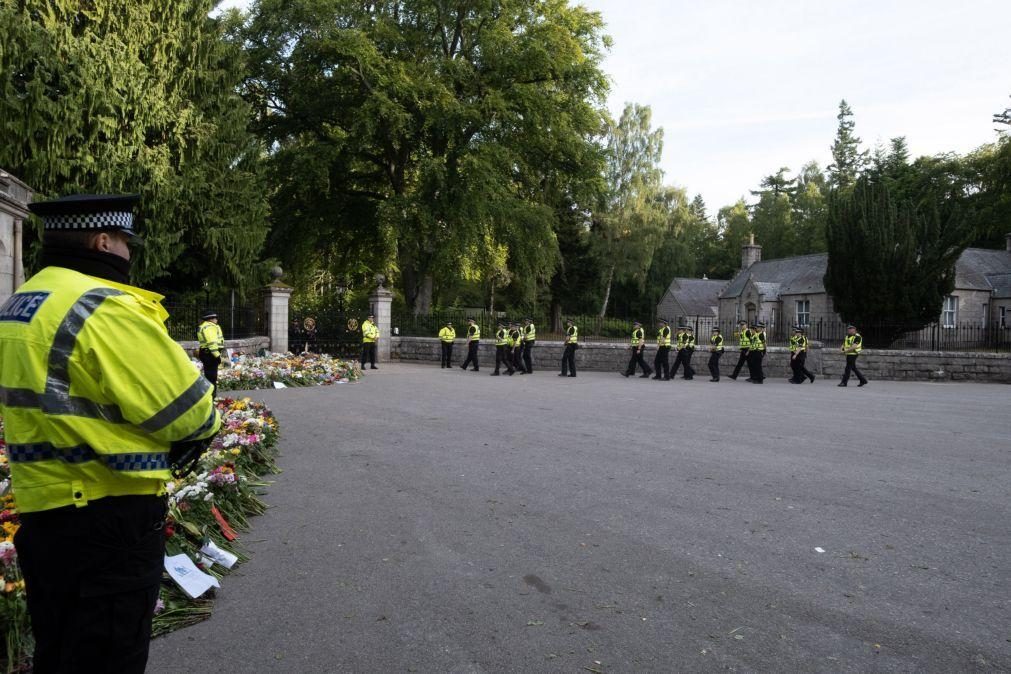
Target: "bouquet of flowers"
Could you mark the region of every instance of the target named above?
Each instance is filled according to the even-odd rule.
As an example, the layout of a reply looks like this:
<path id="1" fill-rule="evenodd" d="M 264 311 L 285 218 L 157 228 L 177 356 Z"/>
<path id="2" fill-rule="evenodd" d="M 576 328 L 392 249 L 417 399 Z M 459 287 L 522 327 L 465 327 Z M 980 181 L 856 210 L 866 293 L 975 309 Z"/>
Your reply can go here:
<path id="1" fill-rule="evenodd" d="M 6 672 L 22 670 L 26 657 L 33 648 L 23 580 L 17 561 L 17 553 L 12 539 L 20 526 L 17 509 L 10 491 L 10 472 L 3 431 L 3 422 L 0 418 L 0 571 L 3 575 L 0 591 L 0 624 L 4 632 L 4 638 L 0 645 L 4 649 L 0 657 L 6 664 Z"/>
<path id="2" fill-rule="evenodd" d="M 221 431 L 199 461 L 197 469 L 185 478 L 168 483 L 169 511 L 164 529 L 167 555 L 187 554 L 205 572 L 219 579 L 238 563 L 248 558 L 236 546 L 237 533 L 248 530 L 248 517 L 264 513 L 266 506 L 262 499 L 266 475 L 276 473 L 277 443 L 279 431 L 276 419 L 265 405 L 250 400 L 225 398 L 215 401 L 223 420 Z M 18 526 L 18 518 L 13 496 L 9 492 L 10 474 L 0 418 L 0 570 L 4 575 L 0 596 L 0 626 L 3 630 L 5 652 L 0 656 L 8 672 L 22 670 L 32 649 L 32 642 L 23 581 L 17 563 L 17 554 L 12 540 Z M 212 598 L 192 599 L 167 578 L 162 585 L 153 625 L 153 634 L 160 635 L 210 617 Z"/>
<path id="3" fill-rule="evenodd" d="M 219 370 L 218 379 L 218 391 L 241 390 L 248 390 L 274 387 L 275 382 L 291 387 L 318 386 L 354 381 L 362 377 L 359 363 L 337 359 L 325 354 L 308 353 L 296 355 L 290 354 L 272 354 L 260 357 L 240 355 L 234 358 L 230 365 Z"/>

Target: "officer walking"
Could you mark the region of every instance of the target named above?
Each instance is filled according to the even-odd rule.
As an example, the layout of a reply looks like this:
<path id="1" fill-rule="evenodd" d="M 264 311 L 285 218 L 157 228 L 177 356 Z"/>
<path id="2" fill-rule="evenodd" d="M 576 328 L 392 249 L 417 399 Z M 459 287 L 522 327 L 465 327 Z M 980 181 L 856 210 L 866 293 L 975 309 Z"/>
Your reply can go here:
<path id="1" fill-rule="evenodd" d="M 751 336 L 751 344 L 749 352 L 749 360 L 748 364 L 751 375 L 748 381 L 757 384 L 763 384 L 765 379 L 763 367 L 764 357 L 766 353 L 767 339 L 765 332 L 765 326 L 764 322 L 758 322 L 755 326 L 755 330 Z"/>
<path id="2" fill-rule="evenodd" d="M 675 380 L 679 369 L 682 369 L 683 374 L 687 372 L 687 368 L 684 367 L 685 363 L 684 361 L 686 354 L 684 350 L 686 327 L 682 324 L 677 327 L 674 343 L 674 347 L 676 351 L 675 359 L 670 374 L 670 380 Z"/>
<path id="3" fill-rule="evenodd" d="M 693 328 L 690 326 L 686 326 L 683 340 L 684 344 L 682 350 L 685 354 L 683 358 L 684 370 L 684 380 L 693 380 L 695 372 L 691 364 L 691 360 L 695 350 L 696 344 Z"/>
<path id="4" fill-rule="evenodd" d="M 441 344 L 441 368 L 451 368 L 452 351 L 456 334 L 455 330 L 451 321 L 447 321 L 446 325 L 439 331 L 439 337 Z"/>
<path id="5" fill-rule="evenodd" d="M 529 374 L 533 373 L 532 360 L 532 356 L 531 352 L 535 345 L 536 339 L 536 329 L 534 324 L 532 318 L 528 317 L 524 319 L 522 331 L 522 358 L 525 371 L 520 374 Z"/>
<path id="6" fill-rule="evenodd" d="M 203 366 L 204 376 L 211 384 L 213 388 L 213 396 L 216 396 L 218 373 L 222 353 L 225 347 L 225 343 L 222 331 L 218 323 L 218 317 L 216 313 L 209 311 L 203 315 L 203 322 L 199 327 L 197 332 L 199 345 L 198 356 Z"/>
<path id="7" fill-rule="evenodd" d="M 809 343 L 804 328 L 798 325 L 793 327 L 793 334 L 790 339 L 789 347 L 791 354 L 790 364 L 793 373 L 790 382 L 794 384 L 802 384 L 805 379 L 809 379 L 812 384 L 815 380 L 815 376 L 806 369 L 806 360 Z"/>
<path id="8" fill-rule="evenodd" d="M 578 328 L 571 319 L 566 321 L 566 332 L 565 345 L 562 359 L 560 376 L 576 377 L 576 369 L 574 356 L 575 352 L 578 347 Z"/>
<path id="9" fill-rule="evenodd" d="M 473 318 L 466 319 L 468 323 L 467 338 L 468 353 L 465 360 L 461 366 L 461 369 L 466 370 L 469 364 L 473 364 L 473 371 L 479 371 L 478 354 L 480 338 L 480 329 Z"/>
<path id="10" fill-rule="evenodd" d="M 659 326 L 657 338 L 657 352 L 654 361 L 654 369 L 655 373 L 652 379 L 659 380 L 668 381 L 670 377 L 670 371 L 669 354 L 671 347 L 671 331 L 669 326 L 669 322 L 662 318 L 658 320 Z"/>
<path id="11" fill-rule="evenodd" d="M 377 370 L 376 363 L 377 343 L 379 336 L 379 330 L 374 321 L 375 319 L 374 314 L 369 314 L 361 326 L 363 337 L 363 346 L 361 356 L 361 366 L 363 370 L 367 362 L 370 362 L 370 369 Z"/>
<path id="12" fill-rule="evenodd" d="M 719 382 L 720 377 L 719 362 L 724 352 L 724 339 L 721 334 L 719 327 L 713 327 L 710 342 L 710 357 L 708 362 L 708 366 L 711 376 L 710 382 Z"/>
<path id="13" fill-rule="evenodd" d="M 851 373 L 856 375 L 859 381 L 858 388 L 867 385 L 868 381 L 857 367 L 857 360 L 862 350 L 862 337 L 857 331 L 856 326 L 851 324 L 847 326 L 847 335 L 844 340 L 841 351 L 846 355 L 846 364 L 842 380 L 838 386 L 843 387 L 847 386 L 849 378 Z"/>
<path id="14" fill-rule="evenodd" d="M 220 419 L 212 400 L 212 387 L 167 332 L 160 295 L 129 285 L 134 196 L 78 195 L 28 206 L 44 223 L 41 269 L 0 307 L 0 410 L 5 422 L 6 447 L 21 524 L 14 540 L 24 578 L 35 648 L 33 664 L 35 672 L 143 672 L 147 661 L 152 619 L 164 565 L 165 483 L 172 478 L 172 470 L 203 451 L 220 427 Z"/>
<path id="15" fill-rule="evenodd" d="M 740 355 L 737 363 L 730 378 L 736 380 L 739 375 L 741 370 L 746 363 L 749 363 L 751 342 L 753 333 L 749 328 L 747 321 L 742 320 L 738 322 L 738 334 Z M 751 368 L 749 364 L 749 373 Z"/>
<path id="16" fill-rule="evenodd" d="M 510 330 L 509 335 L 510 339 L 511 359 L 513 367 L 520 372 L 521 375 L 526 373 L 522 357 L 523 341 L 522 332 L 517 322 L 510 322 Z"/>
<path id="17" fill-rule="evenodd" d="M 510 376 L 514 374 L 514 369 L 511 362 L 510 343 L 510 339 L 508 330 L 503 322 L 499 322 L 495 337 L 496 354 L 495 369 L 491 376 L 500 376 L 500 368 L 504 364 Z"/>
<path id="18" fill-rule="evenodd" d="M 631 351 L 631 357 L 626 370 L 623 374 L 626 378 L 635 374 L 636 365 L 640 366 L 643 373 L 639 378 L 648 378 L 653 372 L 646 363 L 644 359 L 644 348 L 645 344 L 644 335 L 644 331 L 640 322 L 634 321 L 630 345 Z"/>

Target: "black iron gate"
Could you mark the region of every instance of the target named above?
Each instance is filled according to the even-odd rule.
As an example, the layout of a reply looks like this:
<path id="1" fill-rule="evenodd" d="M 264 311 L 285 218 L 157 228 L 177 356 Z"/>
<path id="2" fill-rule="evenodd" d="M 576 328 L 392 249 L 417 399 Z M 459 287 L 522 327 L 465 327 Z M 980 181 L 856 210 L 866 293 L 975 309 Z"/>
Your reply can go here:
<path id="1" fill-rule="evenodd" d="M 361 345 L 361 323 L 364 317 L 352 312 L 347 312 L 335 307 L 299 312 L 293 310 L 289 330 L 289 349 L 296 354 L 305 351 L 327 354 L 342 358 L 356 358 L 360 355 Z"/>

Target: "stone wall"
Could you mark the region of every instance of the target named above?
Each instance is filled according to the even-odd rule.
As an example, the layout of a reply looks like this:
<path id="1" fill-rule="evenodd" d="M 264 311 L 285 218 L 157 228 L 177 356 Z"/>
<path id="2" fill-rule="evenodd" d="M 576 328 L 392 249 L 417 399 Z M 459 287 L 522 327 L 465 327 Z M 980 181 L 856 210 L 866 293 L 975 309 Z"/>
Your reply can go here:
<path id="1" fill-rule="evenodd" d="M 940 352 L 865 350 L 858 361 L 860 368 L 869 379 L 934 381 L 959 380 L 1011 383 L 1011 354 L 944 353 Z M 623 344 L 599 343 L 583 343 L 576 353 L 577 369 L 618 372 L 625 370 L 629 357 L 629 348 Z M 391 340 L 392 357 L 396 360 L 438 362 L 440 358 L 440 344 L 436 338 L 406 337 L 394 336 Z M 832 379 L 840 379 L 845 363 L 844 357 L 833 349 L 826 350 L 813 343 L 807 361 L 807 368 L 816 375 Z M 559 342 L 538 342 L 533 353 L 535 369 L 559 371 L 563 345 Z M 768 378 L 785 378 L 790 375 L 789 351 L 782 347 L 770 347 L 765 360 L 765 373 Z M 495 360 L 495 346 L 487 340 L 481 343 L 479 357 L 483 368 L 493 369 Z M 729 346 L 721 360 L 721 374 L 728 376 L 739 358 L 739 349 Z M 698 349 L 691 363 L 700 378 L 707 377 L 708 350 Z M 459 340 L 454 347 L 454 365 L 459 365 L 466 356 L 466 344 Z M 655 346 L 647 346 L 645 357 L 652 368 Z"/>
<path id="2" fill-rule="evenodd" d="M 225 344 L 227 348 L 243 352 L 248 355 L 256 355 L 261 350 L 270 350 L 270 339 L 265 336 L 260 336 L 241 339 L 230 340 L 226 340 Z M 195 339 L 191 341 L 182 341 L 178 342 L 188 354 L 192 355 L 193 351 L 198 348 L 199 344 Z"/>

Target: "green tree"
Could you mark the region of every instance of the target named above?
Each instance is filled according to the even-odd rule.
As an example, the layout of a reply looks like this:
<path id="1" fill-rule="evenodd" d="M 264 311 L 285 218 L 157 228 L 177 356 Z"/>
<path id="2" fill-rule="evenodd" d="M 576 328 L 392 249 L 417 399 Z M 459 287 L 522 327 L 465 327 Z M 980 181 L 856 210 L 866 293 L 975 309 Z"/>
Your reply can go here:
<path id="1" fill-rule="evenodd" d="M 887 347 L 905 332 L 918 330 L 937 319 L 943 300 L 954 287 L 956 260 L 974 237 L 974 230 L 957 207 L 942 215 L 943 205 L 936 195 L 925 195 L 917 205 L 910 199 L 896 200 L 886 181 L 865 175 L 849 190 L 834 190 L 830 195 L 827 224 L 828 268 L 823 282 L 842 319 L 859 325 L 869 346 Z"/>
<path id="2" fill-rule="evenodd" d="M 796 254 L 805 254 L 825 252 L 825 222 L 827 210 L 826 199 L 827 181 L 816 162 L 809 162 L 802 169 L 798 177 L 792 198 L 793 213 L 792 218 L 794 223 Z"/>
<path id="3" fill-rule="evenodd" d="M 635 282 L 641 285 L 652 260 L 654 250 L 663 233 L 664 211 L 662 204 L 662 172 L 658 166 L 662 156 L 663 129 L 652 129 L 650 107 L 628 103 L 617 123 L 610 123 L 606 136 L 605 196 L 601 205 L 594 215 L 592 232 L 595 252 L 603 272 L 604 292 L 599 315 L 605 317 L 614 282 Z"/>
<path id="4" fill-rule="evenodd" d="M 500 2 L 487 0 L 386 0 L 364 3 L 347 0 L 259 0 L 244 33 L 252 71 L 244 89 L 257 114 L 256 127 L 271 144 L 275 210 L 286 215 L 277 222 L 270 240 L 293 265 L 323 250 L 338 249 L 344 262 L 359 260 L 394 275 L 408 307 L 421 314 L 430 310 L 439 285 L 454 285 L 469 271 L 499 273 L 496 265 L 481 264 L 481 260 L 497 260 L 505 247 L 513 297 L 530 302 L 558 264 L 556 194 L 570 192 L 569 183 L 599 178 L 600 152 L 592 140 L 602 127 L 601 105 L 608 85 L 599 63 L 608 44 L 600 15 L 562 0 Z"/>
<path id="5" fill-rule="evenodd" d="M 235 93 L 243 72 L 242 52 L 224 38 L 232 14 L 216 20 L 207 17 L 214 4 L 211 0 L 94 0 L 86 3 L 70 0 L 27 3 L 0 1 L 0 140 L 0 164 L 30 184 L 42 196 L 52 197 L 73 192 L 140 192 L 140 221 L 147 243 L 138 253 L 132 274 L 136 283 L 156 281 L 160 290 L 198 289 L 205 278 L 216 284 L 243 288 L 256 280 L 257 262 L 267 230 L 266 190 L 259 170 L 261 147 L 248 131 L 249 108 Z"/>
<path id="6" fill-rule="evenodd" d="M 719 255 L 715 261 L 714 268 L 710 273 L 711 278 L 732 278 L 741 268 L 741 247 L 749 240 L 753 230 L 750 211 L 744 200 L 740 199 L 734 205 L 721 208 L 717 217 L 717 226 L 719 233 Z"/>
<path id="7" fill-rule="evenodd" d="M 846 189 L 854 183 L 867 161 L 867 153 L 860 150 L 860 138 L 855 135 L 855 123 L 853 119 L 853 112 L 848 103 L 844 99 L 839 103 L 838 124 L 836 137 L 831 147 L 833 162 L 828 168 L 830 184 L 837 189 Z"/>

